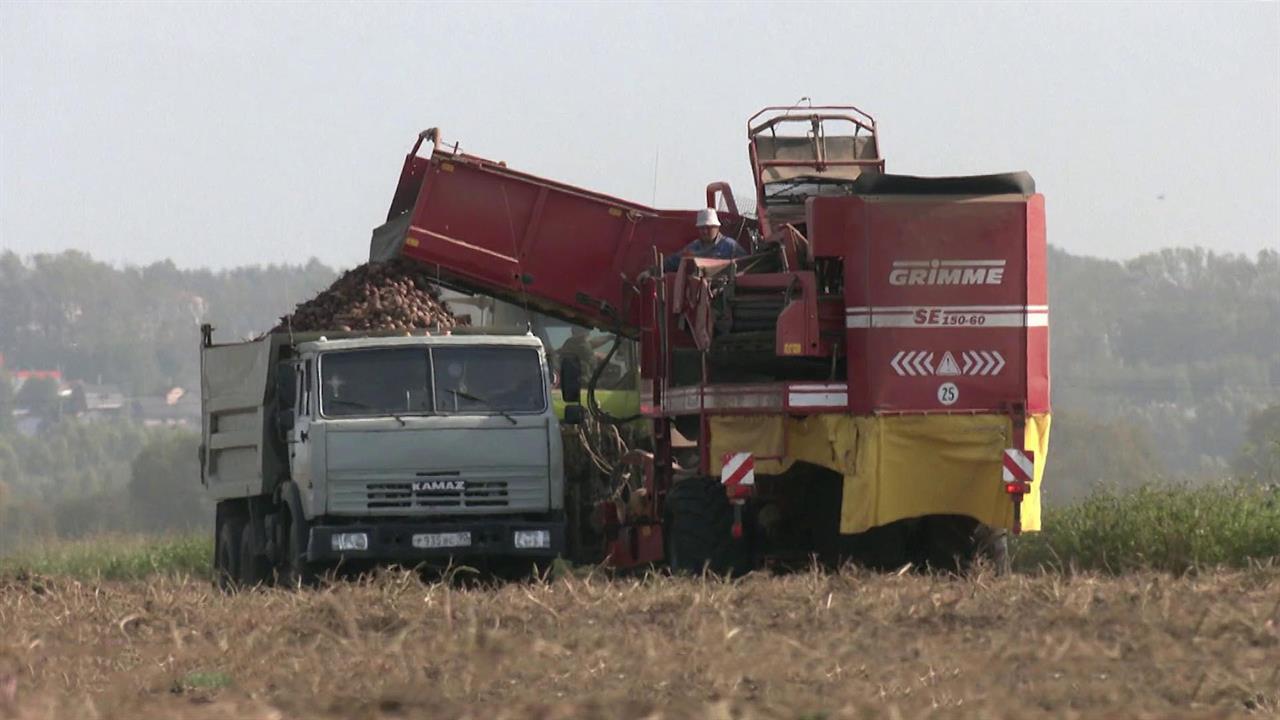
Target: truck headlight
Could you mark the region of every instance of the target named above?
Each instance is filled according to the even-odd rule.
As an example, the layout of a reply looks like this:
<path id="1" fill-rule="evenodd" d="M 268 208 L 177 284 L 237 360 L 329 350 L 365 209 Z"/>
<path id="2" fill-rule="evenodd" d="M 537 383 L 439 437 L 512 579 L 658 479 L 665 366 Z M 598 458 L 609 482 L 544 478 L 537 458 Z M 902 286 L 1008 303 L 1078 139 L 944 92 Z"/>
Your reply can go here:
<path id="1" fill-rule="evenodd" d="M 360 532 L 358 533 L 338 533 L 331 536 L 331 548 L 335 551 L 363 551 L 368 549 L 368 533 Z"/>
<path id="2" fill-rule="evenodd" d="M 551 547 L 551 534 L 549 530 L 518 530 L 514 532 L 514 546 L 518 549 L 546 549 Z"/>

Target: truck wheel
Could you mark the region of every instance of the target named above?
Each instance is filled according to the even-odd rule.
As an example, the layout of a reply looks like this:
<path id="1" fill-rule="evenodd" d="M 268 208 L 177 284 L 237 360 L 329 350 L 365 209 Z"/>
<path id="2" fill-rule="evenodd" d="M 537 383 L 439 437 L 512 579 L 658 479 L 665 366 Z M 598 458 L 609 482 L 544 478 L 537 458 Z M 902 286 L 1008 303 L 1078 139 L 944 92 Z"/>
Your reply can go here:
<path id="1" fill-rule="evenodd" d="M 283 564 L 280 570 L 280 578 L 281 584 L 287 587 L 313 586 L 317 578 L 314 566 L 306 560 L 305 556 L 308 534 L 305 520 L 296 520 L 291 517 L 286 530 L 286 553 Z"/>
<path id="2" fill-rule="evenodd" d="M 716 479 L 707 477 L 691 477 L 675 483 L 666 498 L 667 536 L 667 560 L 672 572 L 697 574 L 707 571 L 724 576 L 740 575 L 749 570 L 749 559 L 745 543 L 732 537 L 733 511 L 722 486 Z"/>
<path id="3" fill-rule="evenodd" d="M 252 528 L 248 523 L 244 525 L 239 545 L 238 577 L 240 585 L 245 588 L 251 588 L 261 585 L 265 585 L 270 579 L 268 563 L 263 555 L 255 552 Z"/>
<path id="4" fill-rule="evenodd" d="M 241 538 L 243 534 L 244 521 L 235 515 L 228 517 L 219 517 L 215 541 L 214 580 L 216 587 L 224 592 L 233 592 L 238 586 Z"/>

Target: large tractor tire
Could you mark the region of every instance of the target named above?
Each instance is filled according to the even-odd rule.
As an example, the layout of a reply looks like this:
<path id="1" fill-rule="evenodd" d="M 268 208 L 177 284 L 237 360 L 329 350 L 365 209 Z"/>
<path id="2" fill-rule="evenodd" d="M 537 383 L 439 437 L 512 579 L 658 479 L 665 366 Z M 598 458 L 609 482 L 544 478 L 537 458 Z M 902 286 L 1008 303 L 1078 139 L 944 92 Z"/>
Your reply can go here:
<path id="1" fill-rule="evenodd" d="M 241 541 L 245 525 L 243 518 L 235 514 L 219 512 L 215 537 L 214 568 L 214 582 L 217 588 L 225 592 L 232 592 L 238 588 L 241 551 Z"/>
<path id="2" fill-rule="evenodd" d="M 715 478 L 693 477 L 684 479 L 674 484 L 666 499 L 667 561 L 672 572 L 698 574 L 708 571 L 721 576 L 742 575 L 750 569 L 749 554 L 745 542 L 732 536 L 733 510 L 722 486 Z"/>
<path id="3" fill-rule="evenodd" d="M 917 563 L 930 569 L 945 572 L 967 572 L 977 561 L 986 561 L 999 574 L 1006 574 L 1010 568 L 1007 533 L 987 526 L 970 517 L 957 515 L 935 515 L 922 518 L 917 531 Z"/>
<path id="4" fill-rule="evenodd" d="M 1001 575 L 1006 575 L 1012 572 L 1009 544 L 1009 534 L 1007 530 L 993 528 L 986 525 L 979 525 L 974 534 L 977 545 L 977 555 L 989 562 L 996 574 Z"/>

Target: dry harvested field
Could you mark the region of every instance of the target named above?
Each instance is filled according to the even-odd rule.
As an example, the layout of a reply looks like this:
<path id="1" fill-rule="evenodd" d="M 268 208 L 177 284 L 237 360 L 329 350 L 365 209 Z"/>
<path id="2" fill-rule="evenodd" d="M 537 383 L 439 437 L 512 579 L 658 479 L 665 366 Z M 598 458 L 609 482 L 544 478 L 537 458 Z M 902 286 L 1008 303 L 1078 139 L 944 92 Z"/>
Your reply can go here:
<path id="1" fill-rule="evenodd" d="M 256 591 L 223 597 L 202 581 L 160 577 L 135 582 L 88 582 L 69 579 L 11 578 L 0 583 L 0 717 L 150 718 L 520 718 L 1169 717 L 1280 717 L 1280 567 L 1181 576 L 1150 573 L 1114 577 L 1047 574 L 965 578 L 809 572 L 780 577 L 753 575 L 737 581 L 662 577 L 611 579 L 598 575 L 480 587 L 422 581 L 399 572 L 303 592 Z"/>

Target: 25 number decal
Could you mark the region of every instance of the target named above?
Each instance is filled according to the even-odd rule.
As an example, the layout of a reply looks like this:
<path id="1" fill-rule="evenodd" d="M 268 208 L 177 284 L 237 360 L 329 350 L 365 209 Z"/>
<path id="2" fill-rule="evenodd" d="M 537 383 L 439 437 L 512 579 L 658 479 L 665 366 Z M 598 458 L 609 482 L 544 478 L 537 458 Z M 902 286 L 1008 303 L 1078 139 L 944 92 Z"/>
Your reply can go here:
<path id="1" fill-rule="evenodd" d="M 954 383 L 948 382 L 940 385 L 937 392 L 937 398 L 940 403 L 945 406 L 950 406 L 958 402 L 959 394 L 957 386 Z"/>

